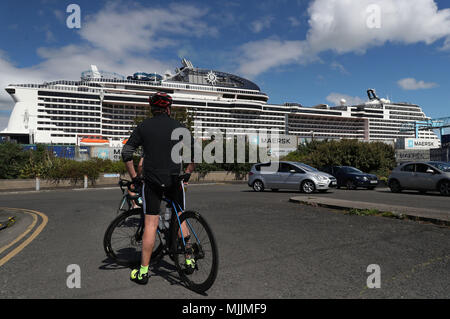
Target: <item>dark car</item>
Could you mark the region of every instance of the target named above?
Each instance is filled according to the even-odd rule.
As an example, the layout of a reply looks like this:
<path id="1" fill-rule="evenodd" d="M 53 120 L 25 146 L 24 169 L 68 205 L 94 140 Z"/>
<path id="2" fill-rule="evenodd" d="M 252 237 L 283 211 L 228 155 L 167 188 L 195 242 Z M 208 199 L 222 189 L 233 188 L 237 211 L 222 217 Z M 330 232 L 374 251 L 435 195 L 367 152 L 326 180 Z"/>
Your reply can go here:
<path id="1" fill-rule="evenodd" d="M 370 189 L 374 189 L 378 184 L 378 179 L 376 175 L 369 174 L 365 173 L 358 169 L 354 167 L 348 166 L 333 166 L 322 169 L 332 175 L 337 179 L 337 187 L 339 188 L 344 186 L 348 189 L 355 189 L 359 187 L 364 188 Z"/>

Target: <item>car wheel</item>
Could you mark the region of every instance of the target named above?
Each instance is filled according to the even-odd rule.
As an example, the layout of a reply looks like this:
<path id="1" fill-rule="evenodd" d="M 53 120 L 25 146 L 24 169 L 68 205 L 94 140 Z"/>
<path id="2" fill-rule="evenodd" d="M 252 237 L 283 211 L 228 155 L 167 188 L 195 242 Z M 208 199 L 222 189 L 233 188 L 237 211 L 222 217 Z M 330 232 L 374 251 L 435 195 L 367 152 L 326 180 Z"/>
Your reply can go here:
<path id="1" fill-rule="evenodd" d="M 257 180 L 253 183 L 253 187 L 254 191 L 259 192 L 265 191 L 264 190 L 264 185 L 262 181 L 258 180 Z"/>
<path id="2" fill-rule="evenodd" d="M 301 191 L 307 194 L 313 193 L 315 190 L 315 186 L 314 182 L 310 181 L 311 180 L 307 180 L 303 182 L 302 181 L 301 187 Z"/>
<path id="3" fill-rule="evenodd" d="M 393 193 L 398 193 L 402 191 L 400 183 L 396 180 L 393 180 L 389 182 L 389 187 Z"/>
<path id="4" fill-rule="evenodd" d="M 346 186 L 348 190 L 352 190 L 356 189 L 355 183 L 351 180 L 348 180 L 346 184 Z"/>
<path id="5" fill-rule="evenodd" d="M 446 196 L 450 196 L 450 181 L 442 181 L 439 185 L 439 190 L 441 194 L 442 195 Z"/>

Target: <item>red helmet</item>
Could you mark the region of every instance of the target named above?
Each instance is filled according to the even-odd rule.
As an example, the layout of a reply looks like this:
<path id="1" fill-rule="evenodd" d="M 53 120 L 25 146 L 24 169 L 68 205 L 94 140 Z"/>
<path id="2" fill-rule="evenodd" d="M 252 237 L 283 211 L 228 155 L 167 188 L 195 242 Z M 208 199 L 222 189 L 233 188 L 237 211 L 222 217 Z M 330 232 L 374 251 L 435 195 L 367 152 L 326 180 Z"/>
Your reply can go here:
<path id="1" fill-rule="evenodd" d="M 158 93 L 153 94 L 149 99 L 150 106 L 154 107 L 165 108 L 169 108 L 172 104 L 172 100 L 171 96 L 166 93 L 162 92 L 158 92 Z"/>

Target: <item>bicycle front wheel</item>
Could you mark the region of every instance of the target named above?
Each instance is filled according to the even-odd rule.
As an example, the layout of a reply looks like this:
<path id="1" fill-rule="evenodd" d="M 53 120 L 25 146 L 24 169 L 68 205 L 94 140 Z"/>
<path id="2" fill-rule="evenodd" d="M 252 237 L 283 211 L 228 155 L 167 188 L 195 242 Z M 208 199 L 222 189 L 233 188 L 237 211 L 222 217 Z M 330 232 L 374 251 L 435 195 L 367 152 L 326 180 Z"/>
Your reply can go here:
<path id="1" fill-rule="evenodd" d="M 211 229 L 207 222 L 199 213 L 192 211 L 186 211 L 180 215 L 180 223 L 185 226 L 184 230 L 189 234 L 183 233 L 183 237 L 189 237 L 188 246 L 191 247 L 187 249 L 182 239 L 179 222 L 175 221 L 172 231 L 172 252 L 175 264 L 181 278 L 188 288 L 200 293 L 206 292 L 213 284 L 217 276 L 219 261 L 218 251 L 215 239 Z M 193 258 L 195 266 L 193 269 L 186 265 L 186 258 Z"/>
<path id="2" fill-rule="evenodd" d="M 144 230 L 144 216 L 142 208 L 138 208 L 126 211 L 113 220 L 104 235 L 104 249 L 108 257 L 119 265 L 130 266 L 139 265 L 141 260 L 142 242 L 142 238 Z M 154 249 L 152 253 L 152 260 L 159 256 L 163 249 L 163 245 L 159 234 L 157 234 Z"/>

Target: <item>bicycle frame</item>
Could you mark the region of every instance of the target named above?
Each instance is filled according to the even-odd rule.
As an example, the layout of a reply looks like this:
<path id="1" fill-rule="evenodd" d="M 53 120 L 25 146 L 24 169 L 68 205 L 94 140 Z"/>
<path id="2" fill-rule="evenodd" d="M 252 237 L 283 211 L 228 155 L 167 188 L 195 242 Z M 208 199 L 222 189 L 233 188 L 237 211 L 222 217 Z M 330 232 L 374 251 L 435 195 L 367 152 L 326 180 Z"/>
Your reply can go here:
<path id="1" fill-rule="evenodd" d="M 180 217 L 183 212 L 183 211 L 180 205 L 172 200 L 164 197 L 161 199 L 172 207 L 174 212 L 176 216 L 179 227 L 181 234 L 182 242 L 183 240 L 183 245 L 186 246 L 185 237 L 183 233 L 183 228 L 182 230 L 181 224 Z M 188 220 L 184 221 L 187 223 L 189 230 L 194 236 L 199 244 L 201 244 L 199 239 L 192 226 L 189 222 Z M 160 230 L 158 226 L 157 232 L 160 233 Z M 174 225 L 170 224 L 170 228 L 174 227 L 172 226 Z"/>
<path id="2" fill-rule="evenodd" d="M 183 212 L 182 206 L 176 202 L 163 196 L 162 200 L 167 204 L 172 207 L 174 213 L 175 213 L 181 234 L 183 245 L 185 248 L 186 244 L 185 237 L 183 233 L 183 229 L 181 225 L 180 217 Z M 122 210 L 125 204 L 128 204 L 128 209 L 132 208 L 132 200 L 130 197 L 130 195 L 125 193 L 125 189 L 123 187 L 122 182 L 130 182 L 125 180 L 120 180 L 119 184 L 123 194 L 124 194 L 119 206 L 119 211 Z M 136 234 L 136 240 L 140 240 L 142 237 L 145 223 L 144 220 L 145 213 L 144 212 L 141 224 Z M 188 220 L 186 220 L 187 225 L 189 230 L 194 236 L 197 242 L 197 243 L 201 245 L 200 241 L 192 226 Z M 163 233 L 168 235 L 166 239 L 166 244 L 170 249 L 170 233 L 166 233 L 161 230 L 158 225 L 157 232 L 159 234 Z M 173 227 L 172 223 L 173 223 L 171 219 L 168 231 Z M 143 206 L 137 204 L 141 207 Z M 184 187 L 184 185 L 181 186 Z"/>

